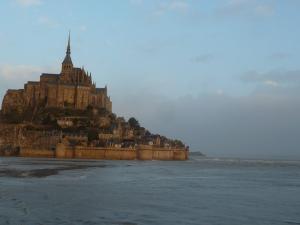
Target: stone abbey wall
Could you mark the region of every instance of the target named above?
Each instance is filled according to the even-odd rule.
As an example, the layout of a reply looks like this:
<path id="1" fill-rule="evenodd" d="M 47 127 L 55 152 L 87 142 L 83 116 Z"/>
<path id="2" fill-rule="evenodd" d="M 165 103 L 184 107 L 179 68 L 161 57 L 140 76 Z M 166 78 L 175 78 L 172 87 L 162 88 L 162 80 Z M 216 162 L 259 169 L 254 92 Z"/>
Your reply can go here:
<path id="1" fill-rule="evenodd" d="M 112 104 L 110 99 L 107 95 L 107 91 L 99 91 L 93 90 L 93 87 L 86 85 L 60 84 L 58 83 L 47 83 L 40 81 L 42 82 L 29 82 L 25 84 L 24 89 L 14 90 L 8 90 L 6 93 L 2 103 L 2 108 L 4 115 L 12 111 L 12 110 L 22 112 L 29 107 L 34 107 L 44 103 L 46 104 L 46 107 L 56 107 L 61 108 L 66 107 L 70 107 L 78 109 L 86 109 L 87 105 L 92 105 L 97 107 L 104 108 L 111 112 L 112 110 Z"/>

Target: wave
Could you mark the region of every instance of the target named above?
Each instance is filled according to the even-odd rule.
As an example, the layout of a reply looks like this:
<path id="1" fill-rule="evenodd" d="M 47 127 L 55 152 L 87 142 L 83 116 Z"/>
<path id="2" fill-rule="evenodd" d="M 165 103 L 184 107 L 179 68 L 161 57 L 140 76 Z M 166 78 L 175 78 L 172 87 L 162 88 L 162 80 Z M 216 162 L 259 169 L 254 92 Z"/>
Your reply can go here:
<path id="1" fill-rule="evenodd" d="M 289 165 L 296 166 L 300 166 L 300 160 L 278 160 L 258 159 L 248 159 L 232 158 L 212 157 L 190 157 L 190 160 L 193 161 L 207 163 L 215 163 L 230 164 L 249 165 L 276 165 L 280 166 Z"/>

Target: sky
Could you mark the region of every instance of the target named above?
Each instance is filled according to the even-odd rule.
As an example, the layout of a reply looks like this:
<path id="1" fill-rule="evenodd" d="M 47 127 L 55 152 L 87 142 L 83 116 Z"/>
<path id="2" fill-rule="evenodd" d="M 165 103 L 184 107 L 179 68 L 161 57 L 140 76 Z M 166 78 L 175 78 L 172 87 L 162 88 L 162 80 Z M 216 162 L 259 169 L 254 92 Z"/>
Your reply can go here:
<path id="1" fill-rule="evenodd" d="M 1 0 L 0 5 L 0 99 L 8 89 L 21 88 L 27 80 L 38 80 L 41 72 L 60 72 L 61 63 L 65 55 L 68 32 L 71 31 L 71 46 L 73 63 L 78 67 L 83 67 L 90 72 L 99 87 L 108 86 L 108 91 L 113 103 L 113 111 L 118 115 L 127 118 L 135 116 L 141 124 L 152 132 L 183 140 L 194 151 L 200 151 L 210 156 L 266 158 L 300 158 L 300 19 L 300 0 L 109 0 Z"/>

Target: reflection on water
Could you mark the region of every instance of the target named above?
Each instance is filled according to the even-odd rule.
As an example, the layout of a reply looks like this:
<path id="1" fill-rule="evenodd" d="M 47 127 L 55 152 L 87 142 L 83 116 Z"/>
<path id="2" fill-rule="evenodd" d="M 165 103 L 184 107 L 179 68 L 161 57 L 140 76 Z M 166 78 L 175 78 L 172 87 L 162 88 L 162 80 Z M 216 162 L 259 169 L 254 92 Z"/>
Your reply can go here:
<path id="1" fill-rule="evenodd" d="M 0 224 L 47 224 L 173 224 L 222 224 L 226 225 L 269 224 L 300 224 L 300 161 L 249 160 L 208 158 L 194 156 L 191 160 L 183 162 L 141 161 L 96 161 L 14 158 L 0 158 Z"/>

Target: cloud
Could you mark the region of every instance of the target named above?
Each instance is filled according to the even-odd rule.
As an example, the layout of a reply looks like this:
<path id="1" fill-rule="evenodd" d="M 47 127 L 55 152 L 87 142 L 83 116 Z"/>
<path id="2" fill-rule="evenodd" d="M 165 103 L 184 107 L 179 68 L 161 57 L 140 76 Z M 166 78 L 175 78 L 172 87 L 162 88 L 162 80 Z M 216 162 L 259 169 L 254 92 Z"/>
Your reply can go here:
<path id="1" fill-rule="evenodd" d="M 46 26 L 52 28 L 56 28 L 60 26 L 60 23 L 46 16 L 42 16 L 38 18 L 38 23 L 41 25 Z"/>
<path id="2" fill-rule="evenodd" d="M 129 0 L 129 3 L 133 5 L 139 5 L 143 4 L 143 0 Z"/>
<path id="3" fill-rule="evenodd" d="M 25 83 L 28 81 L 38 81 L 39 79 L 40 74 L 44 72 L 54 73 L 60 70 L 57 68 L 53 66 L 49 66 L 43 67 L 31 65 L 20 65 L 4 64 L 0 64 L 0 99 L 2 99 L 7 89 L 18 89 L 23 88 Z"/>
<path id="4" fill-rule="evenodd" d="M 45 72 L 52 73 L 56 73 L 60 69 L 55 66 L 49 66 L 43 67 L 31 65 L 20 65 L 4 64 L 0 64 L 0 101 L 2 100 L 5 93 L 7 89 L 19 89 L 23 88 L 25 83 L 28 81 L 38 81 L 41 74 L 41 73 Z"/>
<path id="5" fill-rule="evenodd" d="M 274 14 L 275 13 L 275 9 L 274 6 L 265 4 L 260 4 L 262 5 L 257 5 L 255 8 L 255 12 L 257 15 L 266 16 L 270 16 Z"/>
<path id="6" fill-rule="evenodd" d="M 187 2 L 183 1 L 180 1 L 176 0 L 178 1 L 173 1 L 170 3 L 168 8 L 171 10 L 183 13 L 187 12 L 189 8 L 189 4 Z"/>
<path id="7" fill-rule="evenodd" d="M 81 32 L 82 31 L 83 32 L 87 30 L 87 27 L 85 25 L 81 25 L 79 28 Z"/>
<path id="8" fill-rule="evenodd" d="M 270 86 L 277 87 L 281 85 L 286 86 L 299 86 L 300 88 L 300 70 L 275 70 L 264 73 L 260 73 L 256 71 L 250 71 L 246 73 L 241 76 L 241 80 L 245 82 L 263 84 Z"/>
<path id="9" fill-rule="evenodd" d="M 272 60 L 283 60 L 291 58 L 292 56 L 291 54 L 284 52 L 276 52 L 272 54 L 268 57 L 268 58 Z"/>
<path id="10" fill-rule="evenodd" d="M 155 9 L 154 14 L 155 15 L 159 16 L 163 15 L 168 12 L 174 12 L 178 13 L 183 14 L 187 13 L 189 10 L 190 6 L 188 2 L 184 0 L 173 0 L 165 2 L 160 2 L 157 8 Z"/>
<path id="11" fill-rule="evenodd" d="M 273 80 L 265 80 L 264 83 L 265 84 L 269 86 L 276 87 L 280 86 L 279 85 L 279 83 Z"/>
<path id="12" fill-rule="evenodd" d="M 219 95 L 223 95 L 224 94 L 224 90 L 223 89 L 219 89 L 215 92 Z"/>
<path id="13" fill-rule="evenodd" d="M 224 17 L 233 16 L 262 16 L 272 16 L 275 12 L 275 8 L 273 4 L 269 3 L 264 3 L 263 1 L 251 0 L 229 0 L 222 6 L 217 10 L 217 14 L 220 16 Z"/>
<path id="14" fill-rule="evenodd" d="M 48 70 L 43 70 L 43 68 L 35 66 L 29 65 L 0 65 L 0 99 L 2 99 L 7 89 L 18 89 L 23 88 L 24 83 L 28 81 L 29 80 L 37 80 L 42 71 L 46 71 Z"/>
<path id="15" fill-rule="evenodd" d="M 204 55 L 200 55 L 195 57 L 191 59 L 191 62 L 198 63 L 204 63 L 208 62 L 212 60 L 213 56 L 212 54 L 202 54 Z"/>
<path id="16" fill-rule="evenodd" d="M 19 65 L 3 64 L 5 65 L 0 65 L 0 80 L 3 85 L 4 83 L 6 87 L 10 87 L 7 85 L 13 85 L 14 89 L 17 86 L 22 87 L 24 83 L 30 80 L 34 81 L 38 80 L 41 73 L 46 72 L 53 73 L 58 71 L 59 69 L 53 66 L 42 67 L 38 66 L 30 65 Z"/>
<path id="17" fill-rule="evenodd" d="M 29 80 L 35 77 L 37 78 L 40 73 L 43 72 L 43 68 L 35 66 L 27 65 L 1 65 L 0 68 L 0 79 L 6 81 L 18 81 L 20 82 Z"/>
<path id="18" fill-rule="evenodd" d="M 42 1 L 40 0 L 16 0 L 16 2 L 18 5 L 26 7 L 35 6 L 42 4 Z"/>
<path id="19" fill-rule="evenodd" d="M 218 14 L 222 15 L 223 16 L 228 16 L 237 15 L 243 13 L 243 11 L 247 10 L 248 8 L 249 1 L 247 0 L 229 0 L 231 1 L 227 1 L 225 5 L 224 5 L 218 10 Z"/>
<path id="20" fill-rule="evenodd" d="M 140 50 L 143 52 L 150 54 L 155 54 L 159 53 L 167 48 L 169 48 L 174 47 L 174 43 L 169 40 L 170 39 L 149 39 L 151 40 L 146 40 L 142 43 L 140 44 L 139 49 Z"/>

